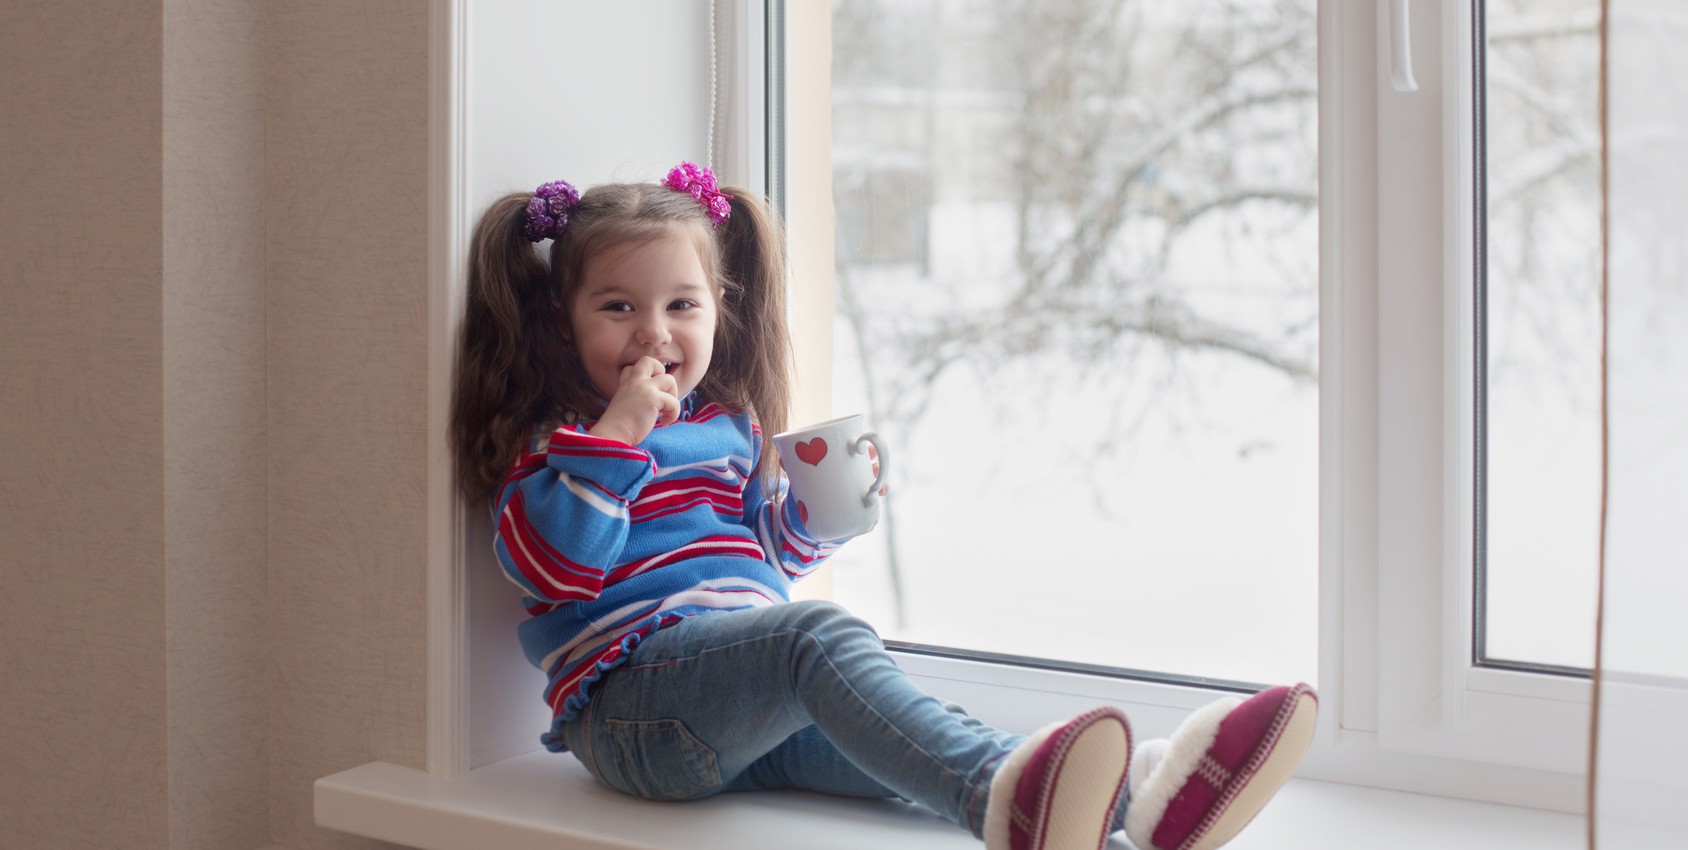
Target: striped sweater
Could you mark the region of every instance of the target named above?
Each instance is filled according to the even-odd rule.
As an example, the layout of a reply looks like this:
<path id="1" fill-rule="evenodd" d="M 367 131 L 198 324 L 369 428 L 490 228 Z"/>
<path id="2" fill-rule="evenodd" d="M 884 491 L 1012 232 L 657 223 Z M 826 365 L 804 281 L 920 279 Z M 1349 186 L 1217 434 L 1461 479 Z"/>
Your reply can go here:
<path id="1" fill-rule="evenodd" d="M 641 638 L 692 615 L 770 605 L 787 600 L 789 583 L 809 573 L 841 543 L 819 543 L 807 537 L 788 499 L 769 499 L 755 470 L 760 459 L 760 430 L 749 414 L 711 403 L 695 408 L 689 397 L 678 422 L 656 429 L 637 447 L 587 434 L 590 422 L 537 434 L 528 452 L 516 459 L 493 505 L 495 553 L 507 577 L 521 588 L 529 617 L 518 629 L 527 658 L 548 675 L 545 698 L 553 714 L 552 730 L 541 739 L 552 752 L 566 749 L 556 730 L 586 704 L 591 687 L 606 671 L 624 662 Z"/>

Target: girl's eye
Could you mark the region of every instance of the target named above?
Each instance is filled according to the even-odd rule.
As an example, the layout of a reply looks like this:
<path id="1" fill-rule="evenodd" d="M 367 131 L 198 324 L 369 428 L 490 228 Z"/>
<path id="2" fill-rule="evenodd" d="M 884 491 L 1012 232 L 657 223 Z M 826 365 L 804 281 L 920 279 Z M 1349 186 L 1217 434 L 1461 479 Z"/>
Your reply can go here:
<path id="1" fill-rule="evenodd" d="M 679 299 L 669 305 L 669 310 L 686 310 L 697 306 L 697 302 L 687 299 Z"/>
<path id="2" fill-rule="evenodd" d="M 622 301 L 614 301 L 605 305 L 603 310 L 613 312 L 629 312 L 633 309 L 629 303 Z"/>

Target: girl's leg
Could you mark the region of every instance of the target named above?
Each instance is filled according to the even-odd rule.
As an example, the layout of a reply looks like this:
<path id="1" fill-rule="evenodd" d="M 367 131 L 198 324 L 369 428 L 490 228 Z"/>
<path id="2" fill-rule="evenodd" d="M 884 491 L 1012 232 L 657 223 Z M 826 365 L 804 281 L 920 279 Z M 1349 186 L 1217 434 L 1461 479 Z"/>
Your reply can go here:
<path id="1" fill-rule="evenodd" d="M 798 731 L 752 764 L 725 786 L 726 791 L 762 790 L 792 788 L 846 796 L 874 798 L 890 798 L 900 796 L 864 773 L 846 758 L 816 726 L 811 725 Z M 969 715 L 959 705 L 945 702 L 944 707 L 962 723 L 977 733 L 997 740 L 1004 749 L 1010 750 L 1024 740 L 1024 736 L 992 729 Z"/>
<path id="2" fill-rule="evenodd" d="M 800 789 L 842 796 L 882 799 L 900 797 L 897 793 L 863 772 L 847 759 L 813 724 L 792 735 L 723 784 L 723 791 L 743 791 L 785 789 Z"/>
<path id="3" fill-rule="evenodd" d="M 918 690 L 894 663 L 871 628 L 830 602 L 800 602 L 752 610 L 701 615 L 654 634 L 639 646 L 628 663 L 606 675 L 582 714 L 563 731 L 571 748 L 606 784 L 641 796 L 663 799 L 695 798 L 781 776 L 791 784 L 811 788 L 867 788 L 864 778 L 896 795 L 927 806 L 979 835 L 994 766 L 1012 749 L 1016 738 L 986 728 Z M 823 738 L 843 758 L 806 761 L 786 756 Z M 802 738 L 748 779 L 740 776 L 811 724 L 819 735 Z"/>

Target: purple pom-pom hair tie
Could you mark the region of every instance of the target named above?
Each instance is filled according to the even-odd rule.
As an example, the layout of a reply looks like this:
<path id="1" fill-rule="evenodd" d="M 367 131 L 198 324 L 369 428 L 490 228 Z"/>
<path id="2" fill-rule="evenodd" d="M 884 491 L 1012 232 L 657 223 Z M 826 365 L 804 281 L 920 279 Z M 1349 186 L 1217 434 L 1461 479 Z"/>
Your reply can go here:
<path id="1" fill-rule="evenodd" d="M 527 206 L 524 234 L 530 241 L 537 242 L 547 239 L 560 239 L 566 230 L 571 212 L 579 201 L 579 192 L 567 181 L 553 181 L 542 184 L 534 192 Z"/>
<path id="2" fill-rule="evenodd" d="M 730 196 L 719 191 L 715 174 L 707 167 L 701 167 L 689 162 L 683 162 L 668 173 L 661 185 L 667 188 L 687 194 L 704 207 L 716 227 L 727 221 L 731 215 Z"/>

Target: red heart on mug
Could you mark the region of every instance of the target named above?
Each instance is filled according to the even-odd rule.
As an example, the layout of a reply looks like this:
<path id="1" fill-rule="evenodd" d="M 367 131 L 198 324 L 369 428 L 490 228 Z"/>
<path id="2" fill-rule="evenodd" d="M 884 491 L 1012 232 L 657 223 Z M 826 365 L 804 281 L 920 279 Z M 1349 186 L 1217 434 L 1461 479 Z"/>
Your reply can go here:
<path id="1" fill-rule="evenodd" d="M 827 454 L 827 445 L 824 439 L 818 437 L 806 442 L 798 442 L 794 447 L 799 460 L 816 467 Z"/>
<path id="2" fill-rule="evenodd" d="M 808 510 L 805 503 L 798 501 L 797 504 L 797 510 L 801 521 L 806 527 L 808 518 Z"/>

